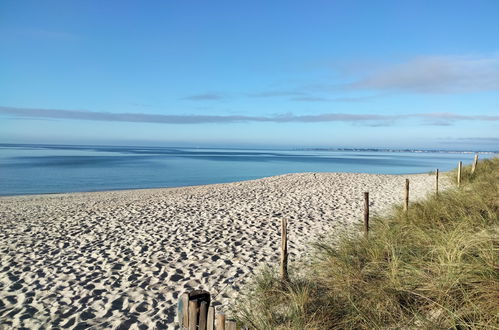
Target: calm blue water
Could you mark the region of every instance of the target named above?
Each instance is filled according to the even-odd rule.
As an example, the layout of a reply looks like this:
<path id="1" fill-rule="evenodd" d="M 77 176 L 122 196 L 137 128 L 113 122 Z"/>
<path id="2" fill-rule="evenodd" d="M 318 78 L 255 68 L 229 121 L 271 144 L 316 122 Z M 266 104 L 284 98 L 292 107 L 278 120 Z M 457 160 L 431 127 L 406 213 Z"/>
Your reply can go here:
<path id="1" fill-rule="evenodd" d="M 203 149 L 148 147 L 56 146 L 26 145 L 0 145 L 0 195 L 9 195 L 51 193 L 163 187 L 174 187 L 229 182 L 254 179 L 288 173 L 303 172 L 353 172 L 395 174 L 424 173 L 439 168 L 442 172 L 454 168 L 459 160 L 470 164 L 474 154 L 452 153 L 437 153 L 330 151 L 245 150 L 237 149 Z M 481 159 L 493 155 L 480 155 Z"/>

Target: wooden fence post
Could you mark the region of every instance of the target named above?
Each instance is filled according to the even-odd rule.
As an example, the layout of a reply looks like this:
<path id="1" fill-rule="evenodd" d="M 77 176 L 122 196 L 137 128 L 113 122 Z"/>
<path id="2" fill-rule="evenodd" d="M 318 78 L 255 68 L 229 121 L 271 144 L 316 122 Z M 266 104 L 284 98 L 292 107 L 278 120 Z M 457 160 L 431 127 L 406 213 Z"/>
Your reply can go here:
<path id="1" fill-rule="evenodd" d="M 364 225 L 365 235 L 366 239 L 368 237 L 369 227 L 369 192 L 364 192 Z"/>
<path id="2" fill-rule="evenodd" d="M 227 320 L 227 325 L 226 329 L 229 330 L 236 330 L 236 325 L 237 325 L 235 321 L 231 320 L 229 320 L 228 322 Z"/>
<path id="3" fill-rule="evenodd" d="M 207 330 L 215 330 L 214 324 L 215 318 L 215 307 L 212 306 L 208 308 L 207 323 Z"/>
<path id="4" fill-rule="evenodd" d="M 436 194 L 438 197 L 439 189 L 439 169 L 436 169 L 436 179 L 435 184 Z"/>
<path id="5" fill-rule="evenodd" d="M 200 305 L 199 314 L 199 325 L 198 329 L 201 330 L 206 330 L 207 326 L 207 315 L 208 305 L 206 301 L 202 301 Z"/>
<path id="6" fill-rule="evenodd" d="M 210 307 L 211 297 L 209 292 L 204 290 L 192 290 L 192 291 L 184 293 L 179 297 L 177 308 L 177 315 L 178 325 L 180 329 L 194 329 L 198 330 L 201 329 L 206 330 L 208 305 Z"/>
<path id="7" fill-rule="evenodd" d="M 281 222 L 281 279 L 284 283 L 285 282 L 289 281 L 289 279 L 287 267 L 288 260 L 287 241 L 287 220 L 283 218 Z"/>
<path id="8" fill-rule="evenodd" d="M 189 320 L 188 329 L 191 330 L 195 330 L 197 329 L 198 317 L 198 301 L 196 300 L 193 300 L 189 301 Z"/>
<path id="9" fill-rule="evenodd" d="M 473 175 L 475 172 L 477 166 L 478 160 L 478 154 L 475 154 L 473 163 L 471 171 L 471 175 Z"/>
<path id="10" fill-rule="evenodd" d="M 181 321 L 183 327 L 186 328 L 188 327 L 189 323 L 189 297 L 188 293 L 183 293 L 181 297 L 182 305 L 182 320 L 179 320 L 179 322 Z"/>
<path id="11" fill-rule="evenodd" d="M 406 179 L 405 182 L 405 195 L 404 210 L 406 214 L 408 212 L 409 204 L 409 179 Z"/>
<path id="12" fill-rule="evenodd" d="M 457 186 L 460 187 L 461 181 L 462 165 L 462 161 L 459 161 L 458 166 L 457 182 Z"/>
<path id="13" fill-rule="evenodd" d="M 225 330 L 225 314 L 218 314 L 216 320 L 216 330 Z"/>

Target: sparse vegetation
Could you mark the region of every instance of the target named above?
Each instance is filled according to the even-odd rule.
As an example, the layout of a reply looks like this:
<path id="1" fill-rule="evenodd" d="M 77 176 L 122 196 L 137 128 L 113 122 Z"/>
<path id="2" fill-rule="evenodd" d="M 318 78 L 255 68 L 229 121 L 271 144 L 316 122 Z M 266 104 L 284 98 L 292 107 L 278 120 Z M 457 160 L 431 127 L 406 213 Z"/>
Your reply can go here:
<path id="1" fill-rule="evenodd" d="M 266 269 L 257 277 L 240 305 L 235 308 L 237 318 L 240 322 L 257 329 L 412 329 L 499 329 L 499 224 L 498 220 L 499 208 L 499 158 L 479 162 L 476 173 L 472 176 L 469 166 L 463 169 L 461 189 L 451 189 L 411 205 L 407 215 L 397 206 L 390 216 L 372 220 L 373 227 L 368 240 L 361 235 L 344 235 L 340 239 L 332 238 L 315 243 L 315 254 L 308 267 L 298 272 L 291 272 L 291 282 L 282 284 L 275 272 Z"/>

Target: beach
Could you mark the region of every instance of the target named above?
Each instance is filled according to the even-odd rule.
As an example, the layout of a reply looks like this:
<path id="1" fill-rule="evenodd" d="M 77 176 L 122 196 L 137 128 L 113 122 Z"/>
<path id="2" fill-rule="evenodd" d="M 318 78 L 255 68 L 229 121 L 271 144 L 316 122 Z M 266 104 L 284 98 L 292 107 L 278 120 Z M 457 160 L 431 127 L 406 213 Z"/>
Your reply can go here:
<path id="1" fill-rule="evenodd" d="M 203 289 L 211 292 L 221 310 L 227 310 L 241 288 L 263 265 L 278 266 L 279 258 L 281 218 L 288 219 L 290 264 L 311 251 L 309 243 L 324 234 L 355 229 L 363 218 L 363 192 L 369 191 L 371 214 L 387 213 L 394 204 L 403 202 L 406 177 L 410 180 L 410 200 L 415 201 L 435 191 L 435 176 L 427 174 L 403 175 L 388 175 L 341 173 L 301 173 L 283 175 L 256 180 L 191 187 L 5 197 L 0 197 L 0 321 L 5 328 L 37 328 L 41 326 L 64 328 L 165 328 L 173 326 L 179 294 L 192 289 Z M 440 190 L 450 187 L 449 180 L 442 176 Z"/>

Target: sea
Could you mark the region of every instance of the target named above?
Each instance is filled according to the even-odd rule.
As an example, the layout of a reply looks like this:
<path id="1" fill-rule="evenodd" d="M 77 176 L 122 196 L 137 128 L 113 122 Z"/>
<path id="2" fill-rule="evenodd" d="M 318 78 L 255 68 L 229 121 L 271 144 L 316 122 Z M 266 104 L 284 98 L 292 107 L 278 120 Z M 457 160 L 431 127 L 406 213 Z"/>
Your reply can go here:
<path id="1" fill-rule="evenodd" d="M 0 195 L 4 196 L 130 189 L 189 186 L 243 181 L 290 173 L 315 172 L 346 172 L 388 174 L 404 174 L 429 173 L 437 168 L 441 171 L 447 171 L 456 167 L 459 160 L 468 165 L 473 161 L 474 153 L 464 152 L 400 150 L 354 149 L 311 149 L 297 150 L 275 149 L 240 149 L 153 147 L 100 146 L 0 144 Z M 494 154 L 480 154 L 480 158 L 491 158 Z"/>

